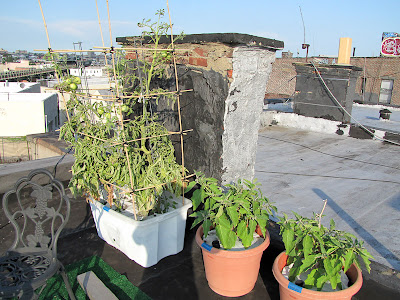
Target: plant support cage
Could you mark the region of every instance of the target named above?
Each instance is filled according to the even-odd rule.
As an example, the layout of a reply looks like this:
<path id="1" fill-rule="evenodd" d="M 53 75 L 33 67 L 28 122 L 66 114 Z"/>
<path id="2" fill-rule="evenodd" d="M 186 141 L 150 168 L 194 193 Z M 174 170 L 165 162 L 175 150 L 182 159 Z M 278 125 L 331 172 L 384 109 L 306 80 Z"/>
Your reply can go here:
<path id="1" fill-rule="evenodd" d="M 183 136 L 192 130 L 183 130 L 182 126 L 182 122 L 180 98 L 180 94 L 193 90 L 180 90 L 177 73 L 177 65 L 176 52 L 181 50 L 188 51 L 187 49 L 175 49 L 174 40 L 173 29 L 168 1 L 166 3 L 169 21 L 168 30 L 170 33 L 171 42 L 168 48 L 148 44 L 144 46 L 142 43 L 136 47 L 115 48 L 113 43 L 109 5 L 108 0 L 106 0 L 107 6 L 108 24 L 110 39 L 110 47 L 105 46 L 97 0 L 96 5 L 98 20 L 102 42 L 102 47 L 95 47 L 89 50 L 76 49 L 58 50 L 52 49 L 45 18 L 40 0 L 38 1 L 42 16 L 48 44 L 48 49 L 34 49 L 38 51 L 46 52 L 52 59 L 56 69 L 55 76 L 58 83 L 61 84 L 61 79 L 57 71 L 58 66 L 54 58 L 56 53 L 68 53 L 93 52 L 104 53 L 104 57 L 106 68 L 113 70 L 108 73 L 110 95 L 94 95 L 88 87 L 77 95 L 83 101 L 101 100 L 109 103 L 113 103 L 115 108 L 114 114 L 119 118 L 114 124 L 122 129 L 120 132 L 124 133 L 124 124 L 127 120 L 123 117 L 123 107 L 125 99 L 130 99 L 139 98 L 139 102 L 165 96 L 169 98 L 174 97 L 176 102 L 175 107 L 177 111 L 179 131 L 169 131 L 163 135 L 168 136 L 177 135 L 179 138 L 179 144 L 181 152 L 181 166 L 182 164 L 181 178 L 175 180 L 182 180 L 182 195 L 183 195 L 184 184 L 191 175 L 186 174 L 184 155 Z M 125 52 L 135 54 L 136 65 L 140 57 L 144 58 L 152 56 L 159 51 L 163 51 L 163 53 L 168 53 L 170 63 L 175 81 L 175 91 L 162 91 L 153 93 L 148 89 L 143 89 L 143 84 L 140 84 L 141 88 L 140 95 L 134 95 L 127 93 L 122 90 L 118 81 L 118 73 L 116 61 Z M 135 193 L 145 190 L 158 188 L 164 185 L 171 184 L 171 182 L 165 182 L 158 185 L 144 186 L 140 188 L 135 188 L 133 181 L 133 172 L 129 156 L 127 150 L 128 144 L 144 139 L 153 139 L 161 136 L 153 136 L 135 139 L 130 139 L 123 134 L 122 141 L 110 143 L 109 147 L 122 146 L 125 152 L 126 162 L 129 167 L 130 187 L 123 186 L 119 186 L 114 183 L 103 180 L 102 184 L 117 189 L 123 193 L 129 194 L 133 205 L 135 220 L 139 219 L 135 209 Z M 69 122 L 72 113 L 68 110 L 67 102 L 65 98 L 65 94 L 71 94 L 71 92 L 60 90 L 63 104 L 66 109 L 66 117 Z M 81 132 L 76 132 L 79 136 L 91 139 L 105 140 L 89 134 Z M 111 64 L 109 66 L 108 59 L 111 55 Z M 184 196 L 182 196 L 182 202 L 184 203 Z M 113 201 L 109 199 L 110 206 Z"/>

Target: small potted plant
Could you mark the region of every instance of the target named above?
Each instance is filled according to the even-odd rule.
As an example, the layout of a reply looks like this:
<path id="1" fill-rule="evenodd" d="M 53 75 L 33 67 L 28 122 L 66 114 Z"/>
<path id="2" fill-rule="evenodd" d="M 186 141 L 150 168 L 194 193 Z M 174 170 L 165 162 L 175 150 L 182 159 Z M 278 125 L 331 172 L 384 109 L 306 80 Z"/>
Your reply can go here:
<path id="1" fill-rule="evenodd" d="M 321 224 L 322 214 L 327 202 L 325 199 L 324 208 L 320 214 L 314 214 L 314 218 L 307 218 L 293 212 L 295 219 L 290 218 L 285 214 L 280 219 L 279 225 L 285 247 L 285 251 L 277 257 L 273 265 L 273 273 L 280 286 L 280 299 L 349 299 L 358 292 L 362 285 L 362 277 L 358 257 L 361 257 L 369 273 L 371 255 L 363 246 L 363 242 L 358 240 L 354 235 L 335 229 L 335 222 L 331 219 L 329 229 Z M 281 272 L 288 274 L 287 279 Z"/>
<path id="2" fill-rule="evenodd" d="M 196 233 L 196 241 L 202 250 L 207 281 L 211 289 L 219 294 L 232 297 L 239 296 L 249 293 L 253 288 L 257 279 L 263 251 L 267 248 L 270 242 L 269 234 L 266 228 L 271 215 L 275 213 L 276 209 L 267 198 L 263 196 L 256 182 L 252 182 L 245 180 L 232 184 L 228 184 L 224 187 L 219 186 L 216 178 L 208 178 L 198 171 L 195 180 L 188 185 L 187 191 L 197 184 L 199 188 L 194 191 L 191 198 L 195 212 L 190 215 L 195 218 L 192 228 L 201 223 Z"/>
<path id="3" fill-rule="evenodd" d="M 75 159 L 72 169 L 72 177 L 69 185 L 74 195 L 84 196 L 90 204 L 99 236 L 144 267 L 152 266 L 164 257 L 180 252 L 183 248 L 187 211 L 191 206 L 190 200 L 181 198 L 184 183 L 185 169 L 177 163 L 169 133 L 163 124 L 159 122 L 156 114 L 151 113 L 149 107 L 158 101 L 164 91 L 160 89 L 151 89 L 154 77 L 162 76 L 168 59 L 158 47 L 158 43 L 162 36 L 166 35 L 169 26 L 160 21 L 164 13 L 162 9 L 157 13 L 159 21 L 152 23 L 149 19 L 139 25 L 150 29 L 144 33 L 152 42 L 150 50 L 144 50 L 139 62 L 128 63 L 123 59 L 117 61 L 115 70 L 118 81 L 115 88 L 117 97 L 107 101 L 99 101 L 79 92 L 76 79 L 67 78 L 59 85 L 60 89 L 72 93 L 67 107 L 70 114 L 68 120 L 61 129 L 60 136 L 73 146 Z M 129 81 L 135 83 L 129 92 L 123 84 Z M 140 114 L 132 108 L 140 106 Z M 128 70 L 128 65 L 134 69 Z"/>

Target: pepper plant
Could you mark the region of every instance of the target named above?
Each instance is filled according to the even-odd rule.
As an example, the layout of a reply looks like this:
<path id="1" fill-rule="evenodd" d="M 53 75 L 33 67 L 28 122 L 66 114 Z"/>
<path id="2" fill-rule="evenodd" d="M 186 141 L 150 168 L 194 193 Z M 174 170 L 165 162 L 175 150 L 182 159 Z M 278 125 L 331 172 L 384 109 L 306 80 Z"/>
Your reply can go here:
<path id="1" fill-rule="evenodd" d="M 158 121 L 158 117 L 149 110 L 150 102 L 156 100 L 152 95 L 156 92 L 152 87 L 152 83 L 155 76 L 163 76 L 167 60 L 159 49 L 158 41 L 165 35 L 167 26 L 161 22 L 162 10 L 157 13 L 159 17 L 157 23 L 152 23 L 148 19 L 141 27 L 151 26 L 144 35 L 152 41 L 151 50 L 145 50 L 153 59 L 147 61 L 147 54 L 135 65 L 140 74 L 128 69 L 128 65 L 134 67 L 123 59 L 116 64 L 116 76 L 122 97 L 114 101 L 101 101 L 88 99 L 76 90 L 72 90 L 70 100 L 67 104 L 68 110 L 71 114 L 68 121 L 60 130 L 60 136 L 72 145 L 74 149 L 75 162 L 72 168 L 72 177 L 69 185 L 74 195 L 83 195 L 98 200 L 105 197 L 110 205 L 114 204 L 121 210 L 120 200 L 134 201 L 136 213 L 140 219 L 153 212 L 161 213 L 167 206 L 161 203 L 162 193 L 166 190 L 178 196 L 182 193 L 182 167 L 176 161 L 173 145 L 169 137 L 168 130 Z M 133 114 L 132 107 L 139 103 L 142 107 L 141 113 Z M 130 81 L 136 83 L 128 94 L 126 84 Z M 72 78 L 66 78 L 60 87 L 65 87 L 67 81 Z M 156 89 L 157 94 L 163 93 L 160 89 Z"/>
<path id="2" fill-rule="evenodd" d="M 204 236 L 206 238 L 211 227 L 216 228 L 216 233 L 224 249 L 231 249 L 235 244 L 239 238 L 246 249 L 251 246 L 253 239 L 253 235 L 258 225 L 265 238 L 267 223 L 271 215 L 275 213 L 276 209 L 267 198 L 263 196 L 256 181 L 240 180 L 233 184 L 227 184 L 225 188 L 218 185 L 218 181 L 214 178 L 206 178 L 202 172 L 196 172 L 196 179 L 189 184 L 186 191 L 190 191 L 197 183 L 200 188 L 195 190 L 191 198 L 195 212 L 190 215 L 195 218 L 192 228 L 202 222 Z"/>
<path id="3" fill-rule="evenodd" d="M 369 273 L 370 271 L 370 261 L 373 257 L 363 246 L 363 241 L 358 240 L 354 235 L 336 229 L 334 219 L 330 221 L 329 229 L 321 224 L 322 214 L 314 214 L 314 218 L 307 218 L 293 212 L 295 219 L 290 218 L 285 214 L 279 219 L 280 230 L 288 257 L 287 261 L 287 265 L 293 264 L 289 273 L 289 280 L 294 282 L 297 276 L 308 271 L 309 273 L 304 283 L 306 288 L 316 287 L 319 291 L 329 281 L 333 290 L 337 288 L 342 289 L 341 280 L 341 270 L 346 272 L 353 263 L 360 267 L 358 258 L 360 257 L 364 263 Z"/>

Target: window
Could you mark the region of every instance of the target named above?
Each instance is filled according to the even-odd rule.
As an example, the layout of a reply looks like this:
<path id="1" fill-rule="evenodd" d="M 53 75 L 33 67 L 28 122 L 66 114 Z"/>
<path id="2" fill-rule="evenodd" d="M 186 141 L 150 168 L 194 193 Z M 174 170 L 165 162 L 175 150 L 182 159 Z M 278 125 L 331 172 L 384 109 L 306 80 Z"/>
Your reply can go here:
<path id="1" fill-rule="evenodd" d="M 390 104 L 391 100 L 392 93 L 394 80 L 390 79 L 382 79 L 381 84 L 379 99 L 378 103 L 389 104 Z"/>
<path id="2" fill-rule="evenodd" d="M 362 80 L 361 83 L 361 94 L 364 94 L 366 90 L 365 87 L 366 89 L 366 84 L 367 78 L 363 77 L 360 79 Z"/>

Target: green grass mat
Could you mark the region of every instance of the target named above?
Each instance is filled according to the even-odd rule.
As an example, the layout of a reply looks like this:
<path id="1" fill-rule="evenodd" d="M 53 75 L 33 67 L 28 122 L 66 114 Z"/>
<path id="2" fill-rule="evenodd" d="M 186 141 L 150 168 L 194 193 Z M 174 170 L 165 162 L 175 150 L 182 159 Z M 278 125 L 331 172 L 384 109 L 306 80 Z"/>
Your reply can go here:
<path id="1" fill-rule="evenodd" d="M 151 300 L 152 299 L 139 289 L 130 283 L 125 276 L 120 274 L 107 264 L 100 258 L 96 256 L 92 256 L 72 264 L 68 265 L 65 267 L 69 281 L 76 298 L 79 299 L 89 299 L 86 295 L 84 291 L 80 286 L 77 280 L 77 276 L 88 271 L 93 271 L 96 275 L 111 292 L 119 299 Z M 67 290 L 60 274 L 49 279 L 47 285 L 41 294 L 39 299 L 69 299 Z"/>

